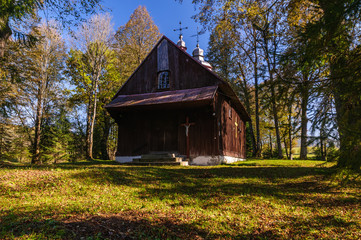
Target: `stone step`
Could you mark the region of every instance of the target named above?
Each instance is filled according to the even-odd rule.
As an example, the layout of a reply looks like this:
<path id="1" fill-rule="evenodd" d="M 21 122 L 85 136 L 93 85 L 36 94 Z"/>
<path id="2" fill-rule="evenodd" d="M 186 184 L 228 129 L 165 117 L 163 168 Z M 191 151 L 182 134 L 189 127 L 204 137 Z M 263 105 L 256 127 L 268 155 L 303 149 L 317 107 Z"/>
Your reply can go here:
<path id="1" fill-rule="evenodd" d="M 188 161 L 174 162 L 136 162 L 132 161 L 134 162 L 127 163 L 127 165 L 131 165 L 148 166 L 180 166 L 189 166 Z"/>
<path id="2" fill-rule="evenodd" d="M 161 155 L 170 154 L 177 154 L 177 152 L 175 151 L 150 151 L 149 154 Z"/>
<path id="3" fill-rule="evenodd" d="M 177 155 L 177 153 L 163 152 L 150 152 L 149 154 L 145 154 L 140 157 L 145 158 L 152 158 L 167 157 L 176 157 Z"/>
<path id="4" fill-rule="evenodd" d="M 137 158 L 133 159 L 133 162 L 180 162 L 184 159 L 183 158 L 179 157 L 159 157 L 155 158 L 149 157 L 143 157 L 141 158 Z"/>

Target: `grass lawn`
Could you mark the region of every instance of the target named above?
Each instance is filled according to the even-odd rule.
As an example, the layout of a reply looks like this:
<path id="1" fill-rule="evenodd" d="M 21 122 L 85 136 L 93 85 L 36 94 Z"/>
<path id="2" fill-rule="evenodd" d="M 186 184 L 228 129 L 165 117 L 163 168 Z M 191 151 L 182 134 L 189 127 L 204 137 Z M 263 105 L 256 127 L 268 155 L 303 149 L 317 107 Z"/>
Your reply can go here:
<path id="1" fill-rule="evenodd" d="M 359 178 L 341 187 L 332 175 L 336 172 L 331 165 L 318 161 L 252 160 L 238 164 L 209 167 L 128 166 L 102 161 L 34 167 L 22 165 L 10 165 L 0 164 L 0 239 L 235 239 L 361 239 L 361 182 Z"/>

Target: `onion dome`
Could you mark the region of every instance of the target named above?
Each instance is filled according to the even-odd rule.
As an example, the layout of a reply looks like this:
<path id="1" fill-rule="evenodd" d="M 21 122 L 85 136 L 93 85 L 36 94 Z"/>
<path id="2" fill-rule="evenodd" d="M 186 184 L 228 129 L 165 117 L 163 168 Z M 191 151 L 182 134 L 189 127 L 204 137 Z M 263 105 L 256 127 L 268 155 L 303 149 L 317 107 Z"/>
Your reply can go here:
<path id="1" fill-rule="evenodd" d="M 179 35 L 179 39 L 177 43 L 178 48 L 179 47 L 184 51 L 188 50 L 187 49 L 187 48 L 184 41 L 183 40 L 183 36 L 181 35 Z"/>
<path id="2" fill-rule="evenodd" d="M 212 70 L 212 66 L 207 62 L 204 59 L 204 50 L 200 48 L 198 43 L 197 43 L 196 47 L 193 51 L 192 54 L 194 59 L 195 59 L 207 68 L 211 70 Z"/>

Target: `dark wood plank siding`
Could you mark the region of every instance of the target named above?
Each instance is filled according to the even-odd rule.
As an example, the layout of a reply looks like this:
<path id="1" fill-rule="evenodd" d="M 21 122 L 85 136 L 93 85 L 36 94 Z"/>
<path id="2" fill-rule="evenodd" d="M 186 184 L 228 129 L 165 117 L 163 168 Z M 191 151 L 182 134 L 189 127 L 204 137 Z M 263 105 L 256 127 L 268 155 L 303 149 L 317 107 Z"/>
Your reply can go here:
<path id="1" fill-rule="evenodd" d="M 148 153 L 151 151 L 177 151 L 178 145 L 178 117 L 177 113 L 171 111 L 164 115 L 164 112 L 156 111 L 148 111 L 136 112 L 134 111 L 125 113 L 122 118 L 118 122 L 119 130 L 117 156 L 133 156 Z"/>
<path id="2" fill-rule="evenodd" d="M 220 143 L 220 150 L 222 151 L 223 155 L 235 157 L 245 158 L 245 124 L 240 115 L 232 106 L 228 98 L 220 95 L 218 99 L 218 107 L 217 112 L 218 110 L 219 116 L 218 120 L 220 123 L 220 132 L 221 136 Z M 237 127 L 236 122 L 238 125 Z"/>
<path id="3" fill-rule="evenodd" d="M 206 69 L 201 66 L 191 57 L 185 54 L 181 50 L 177 48 L 172 45 L 169 46 L 172 46 L 168 48 L 169 52 L 169 57 L 170 71 L 172 76 L 171 79 L 173 82 L 172 86 L 174 87 L 174 90 L 183 89 L 196 88 L 208 86 L 216 85 L 220 83 L 218 79 Z"/>
<path id="4" fill-rule="evenodd" d="M 189 121 L 195 123 L 195 125 L 193 125 L 189 128 L 190 148 L 190 157 L 205 156 L 212 156 L 219 155 L 219 151 L 217 141 L 217 137 L 215 136 L 215 132 L 214 125 L 215 127 L 216 118 L 213 114 L 213 110 L 211 106 L 204 108 L 200 108 L 192 110 L 187 110 L 180 114 L 181 123 L 185 122 L 187 116 L 189 117 Z M 179 148 L 181 154 L 186 155 L 186 142 L 185 127 L 181 126 L 179 128 L 178 140 Z"/>
<path id="5" fill-rule="evenodd" d="M 188 115 L 190 122 L 196 123 L 189 128 L 190 146 L 190 152 L 191 156 L 200 156 L 219 155 L 217 140 L 214 135 L 215 118 L 211 106 L 192 109 L 185 109 L 161 111 L 144 111 L 139 112 L 133 111 L 123 113 L 118 123 L 119 129 L 117 156 L 134 156 L 148 153 L 152 151 L 170 151 L 177 152 L 182 155 L 186 155 L 186 142 L 185 127 L 180 125 L 186 121 Z"/>
<path id="6" fill-rule="evenodd" d="M 155 92 L 157 85 L 157 47 L 151 52 L 146 59 L 138 68 L 122 87 L 118 93 L 119 94 L 133 94 L 146 93 Z"/>
<path id="7" fill-rule="evenodd" d="M 172 44 L 168 42 L 168 53 L 170 77 L 170 90 L 176 90 L 194 88 L 217 85 L 220 81 L 206 69 L 199 65 L 194 59 Z M 157 91 L 157 74 L 158 72 L 157 47 L 155 47 L 145 60 L 128 80 L 117 94 L 132 94 L 149 93 Z"/>

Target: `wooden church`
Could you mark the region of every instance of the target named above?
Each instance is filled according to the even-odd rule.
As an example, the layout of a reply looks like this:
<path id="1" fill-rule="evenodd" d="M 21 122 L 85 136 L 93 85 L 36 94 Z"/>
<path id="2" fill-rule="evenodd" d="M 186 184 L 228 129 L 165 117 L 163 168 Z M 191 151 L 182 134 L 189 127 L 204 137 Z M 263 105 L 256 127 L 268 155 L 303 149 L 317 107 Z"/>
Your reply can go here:
<path id="1" fill-rule="evenodd" d="M 106 108 L 118 125 L 119 129 L 118 144 L 116 155 L 116 161 L 123 163 L 128 162 L 142 162 L 142 158 L 146 159 L 150 155 L 157 155 L 162 156 L 166 155 L 185 160 L 194 165 L 213 165 L 244 160 L 246 156 L 245 141 L 245 123 L 251 119 L 237 96 L 228 83 L 223 80 L 214 73 L 210 64 L 204 61 L 203 50 L 197 45 L 191 57 L 187 52 L 185 44 L 181 35 L 177 45 L 163 35 L 149 54 L 116 94 Z"/>

